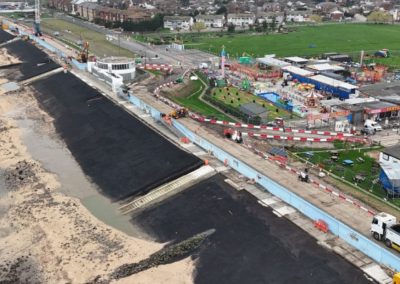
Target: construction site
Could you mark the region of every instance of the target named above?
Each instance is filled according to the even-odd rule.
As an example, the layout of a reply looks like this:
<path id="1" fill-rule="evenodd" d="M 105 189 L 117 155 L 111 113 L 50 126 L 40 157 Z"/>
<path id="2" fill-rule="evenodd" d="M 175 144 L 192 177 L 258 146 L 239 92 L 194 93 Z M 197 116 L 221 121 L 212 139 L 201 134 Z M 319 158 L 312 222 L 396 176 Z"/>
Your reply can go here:
<path id="1" fill-rule="evenodd" d="M 95 59 L 90 53 L 90 43 L 83 44 L 79 52 L 72 51 L 54 37 L 4 20 L 0 40 L 0 282 L 9 283 L 374 283 L 392 283 L 400 269 L 400 256 L 396 249 L 396 238 L 380 231 L 381 220 L 393 215 L 390 225 L 394 225 L 398 212 L 392 203 L 377 202 L 373 192 L 359 200 L 353 189 L 337 188 L 336 177 L 316 158 L 318 150 L 329 153 L 328 160 L 350 167 L 348 146 L 354 151 L 363 151 L 382 150 L 370 139 L 343 126 L 337 130 L 309 129 L 295 119 L 273 116 L 274 124 L 241 122 L 229 112 L 224 113 L 229 119 L 221 120 L 206 116 L 180 104 L 173 96 L 164 96 L 165 92 L 173 93 L 179 84 L 201 80 L 199 68 L 191 67 L 174 73 L 174 66 L 167 61 L 157 64 L 143 63 L 124 57 Z M 227 73 L 232 80 L 241 71 L 248 81 L 264 80 L 267 85 L 283 74 L 280 70 L 262 71 L 257 75 L 248 67 L 234 65 Z M 195 88 L 190 93 L 209 107 L 207 100 L 202 101 L 203 87 L 199 88 L 201 96 Z M 347 179 L 361 174 L 355 171 Z M 351 163 L 364 163 L 352 158 Z M 256 89 L 256 82 L 248 87 Z"/>

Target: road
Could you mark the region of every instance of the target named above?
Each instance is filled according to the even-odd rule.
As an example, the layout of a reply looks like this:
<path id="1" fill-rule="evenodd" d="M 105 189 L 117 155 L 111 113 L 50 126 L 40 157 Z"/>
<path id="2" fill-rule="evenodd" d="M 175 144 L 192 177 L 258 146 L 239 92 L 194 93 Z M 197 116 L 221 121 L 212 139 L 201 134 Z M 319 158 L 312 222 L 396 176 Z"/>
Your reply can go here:
<path id="1" fill-rule="evenodd" d="M 55 17 L 100 33 L 107 35 L 112 35 L 114 39 L 111 42 L 118 46 L 125 48 L 147 59 L 146 63 L 159 63 L 170 64 L 176 67 L 182 66 L 183 69 L 196 67 L 201 63 L 210 60 L 214 55 L 201 51 L 193 49 L 181 51 L 174 49 L 167 45 L 151 46 L 148 44 L 136 41 L 128 35 L 117 32 L 92 23 L 59 13 L 56 13 Z"/>

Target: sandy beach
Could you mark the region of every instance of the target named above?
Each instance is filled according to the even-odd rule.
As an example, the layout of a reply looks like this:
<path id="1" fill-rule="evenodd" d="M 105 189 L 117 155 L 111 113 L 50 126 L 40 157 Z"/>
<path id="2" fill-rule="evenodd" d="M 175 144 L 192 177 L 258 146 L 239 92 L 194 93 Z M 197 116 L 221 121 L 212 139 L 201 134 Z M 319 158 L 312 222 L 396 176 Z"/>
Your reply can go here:
<path id="1" fill-rule="evenodd" d="M 45 132 L 51 137 L 58 138 L 51 123 L 52 119 L 39 109 L 31 89 L 27 88 L 23 90 L 0 96 L 0 281 L 8 281 L 8 283 L 75 283 L 98 282 L 102 279 L 109 283 L 108 274 L 123 264 L 137 262 L 162 248 L 164 244 L 132 237 L 104 224 L 93 216 L 80 202 L 80 200 L 59 192 L 60 185 L 57 176 L 32 158 L 21 138 L 21 132 L 15 120 L 15 116 L 28 116 L 40 123 L 40 132 Z M 112 283 L 191 283 L 194 265 L 190 257 L 177 262 L 149 269 Z"/>

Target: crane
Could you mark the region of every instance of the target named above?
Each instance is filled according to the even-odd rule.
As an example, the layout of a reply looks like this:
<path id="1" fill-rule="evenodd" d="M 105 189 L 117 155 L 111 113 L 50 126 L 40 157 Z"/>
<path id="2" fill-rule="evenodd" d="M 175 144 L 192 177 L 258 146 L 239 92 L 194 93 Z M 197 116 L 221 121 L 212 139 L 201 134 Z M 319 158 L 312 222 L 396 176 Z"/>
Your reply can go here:
<path id="1" fill-rule="evenodd" d="M 42 36 L 42 35 L 40 27 L 40 0 L 35 0 L 35 13 L 34 30 L 35 36 Z"/>

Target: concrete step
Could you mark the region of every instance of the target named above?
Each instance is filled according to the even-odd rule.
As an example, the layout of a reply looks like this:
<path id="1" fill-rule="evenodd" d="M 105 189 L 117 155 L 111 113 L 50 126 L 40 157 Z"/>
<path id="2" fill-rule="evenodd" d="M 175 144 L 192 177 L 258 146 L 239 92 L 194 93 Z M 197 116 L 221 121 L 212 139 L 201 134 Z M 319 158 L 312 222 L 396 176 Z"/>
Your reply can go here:
<path id="1" fill-rule="evenodd" d="M 61 67 L 54 69 L 48 72 L 40 74 L 40 75 L 27 79 L 21 82 L 20 81 L 20 85 L 28 85 L 34 82 L 39 80 L 61 72 L 65 70 Z"/>
<path id="2" fill-rule="evenodd" d="M 161 186 L 153 190 L 147 194 L 136 199 L 129 203 L 124 205 L 119 208 L 122 214 L 127 214 L 133 211 L 148 205 L 154 202 L 159 202 L 165 198 L 184 190 L 193 184 L 205 179 L 215 174 L 216 172 L 212 167 L 208 166 L 204 166 L 190 173 L 172 181 Z"/>

